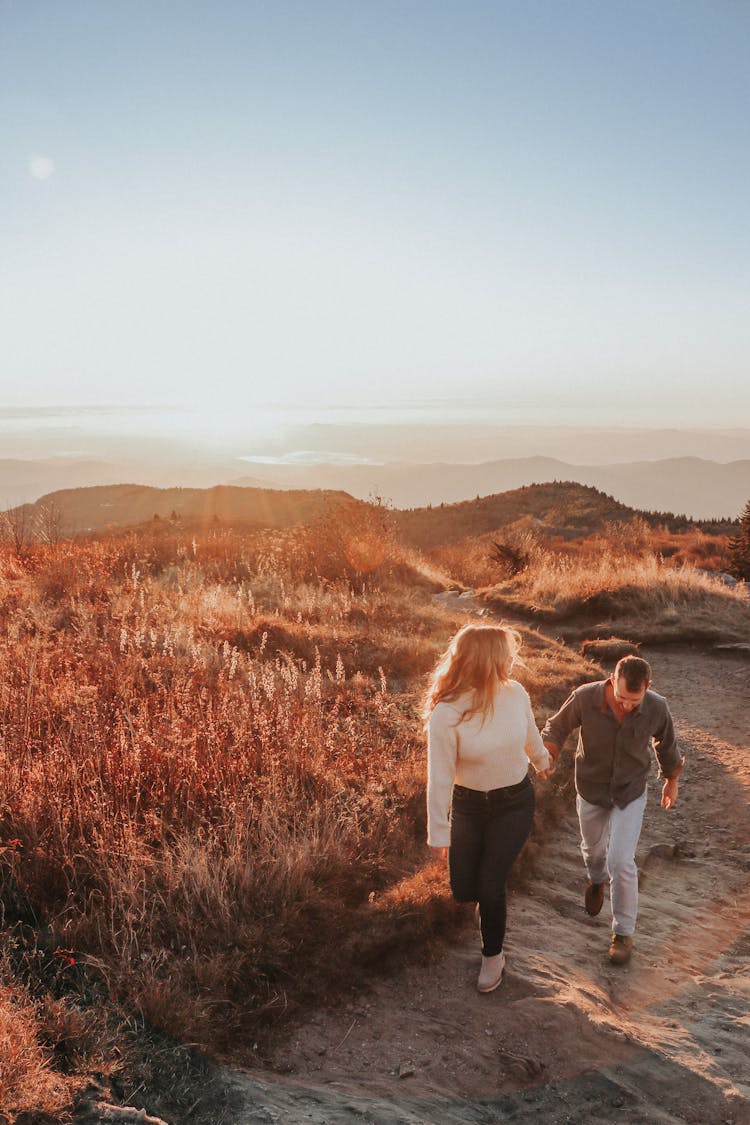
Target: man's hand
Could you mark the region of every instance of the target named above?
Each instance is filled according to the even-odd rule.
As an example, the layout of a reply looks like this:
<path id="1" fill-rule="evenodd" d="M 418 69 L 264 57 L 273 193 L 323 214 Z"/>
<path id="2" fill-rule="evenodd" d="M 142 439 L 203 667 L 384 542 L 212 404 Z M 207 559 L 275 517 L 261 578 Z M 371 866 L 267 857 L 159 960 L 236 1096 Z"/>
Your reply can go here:
<path id="1" fill-rule="evenodd" d="M 442 847 L 430 846 L 430 851 L 432 855 L 433 859 L 446 860 L 448 851 L 447 847 Z"/>
<path id="2" fill-rule="evenodd" d="M 672 809 L 675 805 L 677 801 L 679 784 L 677 777 L 665 780 L 662 791 L 661 806 L 667 810 Z"/>
<path id="3" fill-rule="evenodd" d="M 560 747 L 549 741 L 544 741 L 543 744 L 551 759 L 553 765 L 549 768 L 553 768 L 556 761 L 560 754 Z"/>

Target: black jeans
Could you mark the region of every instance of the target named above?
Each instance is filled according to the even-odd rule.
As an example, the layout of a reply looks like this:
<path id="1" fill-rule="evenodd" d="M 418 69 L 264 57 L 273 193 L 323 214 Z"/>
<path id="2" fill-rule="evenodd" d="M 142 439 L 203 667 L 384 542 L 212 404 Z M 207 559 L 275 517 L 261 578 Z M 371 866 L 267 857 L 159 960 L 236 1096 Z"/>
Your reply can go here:
<path id="1" fill-rule="evenodd" d="M 506 879 L 531 830 L 535 807 L 535 793 L 528 776 L 519 784 L 486 792 L 477 791 L 457 785 L 453 788 L 449 861 L 450 886 L 454 898 L 460 902 L 479 902 L 484 956 L 492 956 L 502 952 L 506 926 Z"/>

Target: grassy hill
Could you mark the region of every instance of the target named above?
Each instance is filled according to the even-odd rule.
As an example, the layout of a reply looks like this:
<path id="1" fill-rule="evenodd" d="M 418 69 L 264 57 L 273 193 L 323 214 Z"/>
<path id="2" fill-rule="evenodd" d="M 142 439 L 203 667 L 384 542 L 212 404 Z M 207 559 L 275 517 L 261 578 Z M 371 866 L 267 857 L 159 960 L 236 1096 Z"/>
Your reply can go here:
<path id="1" fill-rule="evenodd" d="M 218 486 L 208 489 L 186 488 L 158 488 L 132 484 L 59 490 L 41 497 L 35 504 L 22 506 L 30 515 L 54 510 L 60 527 L 66 533 L 100 530 L 116 526 L 141 524 L 156 517 L 204 526 L 217 521 L 271 528 L 281 528 L 309 522 L 325 513 L 330 507 L 351 500 L 346 492 L 293 491 L 227 486 Z"/>
<path id="2" fill-rule="evenodd" d="M 638 643 L 743 643 L 750 639 L 750 604 L 742 588 L 728 589 L 714 576 L 729 566 L 728 536 L 734 529 L 730 521 L 694 521 L 667 513 L 635 511 L 593 487 L 556 481 L 451 505 L 393 513 L 403 541 L 423 552 L 428 563 L 460 584 L 480 590 L 488 609 L 541 626 L 560 626 L 560 632 L 573 638 L 605 638 L 616 634 Z"/>
<path id="3" fill-rule="evenodd" d="M 468 536 L 478 536 L 530 517 L 541 527 L 563 534 L 584 535 L 600 529 L 609 521 L 629 519 L 636 515 L 634 510 L 592 487 L 572 482 L 554 482 L 526 486 L 497 494 L 451 504 L 394 512 L 394 518 L 405 541 L 423 550 L 456 542 Z"/>
<path id="4" fill-rule="evenodd" d="M 294 490 L 225 485 L 208 488 L 161 488 L 127 483 L 57 490 L 11 511 L 25 513 L 30 522 L 41 514 L 54 512 L 58 527 L 67 534 L 138 525 L 156 517 L 204 527 L 217 521 L 249 527 L 281 528 L 310 523 L 341 504 L 367 505 L 341 490 L 302 489 Z M 719 532 L 729 532 L 731 521 L 695 521 L 668 513 L 635 510 L 596 488 L 569 480 L 530 485 L 457 503 L 409 509 L 392 509 L 392 522 L 404 542 L 423 551 L 492 532 L 522 520 L 532 521 L 540 531 L 572 539 L 598 532 L 614 522 L 626 522 L 638 517 L 652 526 L 666 526 L 674 532 L 696 527 Z"/>

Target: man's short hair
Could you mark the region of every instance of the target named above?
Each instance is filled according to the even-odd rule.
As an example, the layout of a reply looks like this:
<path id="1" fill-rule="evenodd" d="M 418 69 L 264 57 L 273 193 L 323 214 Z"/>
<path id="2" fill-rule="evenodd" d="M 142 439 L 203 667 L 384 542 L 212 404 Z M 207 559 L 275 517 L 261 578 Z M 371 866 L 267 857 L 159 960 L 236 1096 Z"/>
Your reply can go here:
<path id="1" fill-rule="evenodd" d="M 626 655 L 619 660 L 615 668 L 615 681 L 620 675 L 624 678 L 627 689 L 631 692 L 637 692 L 650 684 L 652 676 L 650 664 L 645 660 L 633 655 Z"/>

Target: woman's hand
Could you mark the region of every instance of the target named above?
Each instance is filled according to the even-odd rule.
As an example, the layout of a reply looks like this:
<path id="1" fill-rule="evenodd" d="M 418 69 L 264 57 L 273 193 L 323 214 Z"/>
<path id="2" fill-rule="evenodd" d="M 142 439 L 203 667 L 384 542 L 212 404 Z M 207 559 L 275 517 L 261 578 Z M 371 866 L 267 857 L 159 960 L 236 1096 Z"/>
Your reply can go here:
<path id="1" fill-rule="evenodd" d="M 448 847 L 442 847 L 430 846 L 430 851 L 432 855 L 433 859 L 441 860 L 445 861 L 447 859 Z"/>
<path id="2" fill-rule="evenodd" d="M 556 766 L 556 759 L 552 754 L 548 753 L 548 766 L 544 769 L 536 769 L 537 776 L 538 776 L 545 780 L 551 777 L 555 770 Z"/>

